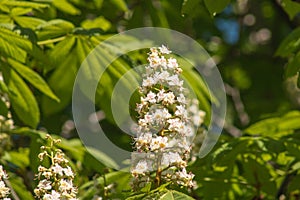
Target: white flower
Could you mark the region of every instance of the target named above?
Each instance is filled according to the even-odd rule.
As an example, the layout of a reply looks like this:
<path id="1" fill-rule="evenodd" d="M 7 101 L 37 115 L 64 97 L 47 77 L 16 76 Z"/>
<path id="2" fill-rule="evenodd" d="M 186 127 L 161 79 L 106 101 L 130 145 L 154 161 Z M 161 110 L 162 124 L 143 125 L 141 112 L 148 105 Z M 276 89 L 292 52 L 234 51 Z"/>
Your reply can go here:
<path id="1" fill-rule="evenodd" d="M 72 167 L 67 166 L 66 168 L 63 168 L 63 171 L 66 176 L 73 178 L 74 176 L 74 174 L 71 168 Z"/>
<path id="2" fill-rule="evenodd" d="M 160 72 L 162 73 L 155 73 L 155 75 L 154 76 L 157 81 L 163 82 L 167 80 L 168 80 L 169 76 L 170 76 L 169 72 L 165 71 Z"/>
<path id="3" fill-rule="evenodd" d="M 165 96 L 165 91 L 166 90 L 162 89 L 157 93 L 156 97 L 157 95 L 157 102 L 159 102 L 163 100 L 164 100 Z"/>
<path id="4" fill-rule="evenodd" d="M 52 182 L 47 180 L 41 180 L 38 185 L 38 188 L 45 190 L 51 190 L 52 188 Z"/>
<path id="5" fill-rule="evenodd" d="M 178 118 L 172 118 L 174 119 L 170 119 L 167 121 L 169 124 L 168 130 L 169 129 L 171 131 L 175 131 L 179 132 L 179 131 L 184 129 L 185 123 Z"/>
<path id="6" fill-rule="evenodd" d="M 175 115 L 178 116 L 182 116 L 180 117 L 186 118 L 187 116 L 187 112 L 184 106 L 180 105 L 175 107 L 178 109 L 175 111 Z"/>
<path id="7" fill-rule="evenodd" d="M 169 92 L 165 94 L 164 97 L 163 102 L 167 104 L 173 104 L 175 101 L 175 96 L 173 92 Z"/>
<path id="8" fill-rule="evenodd" d="M 183 81 L 179 79 L 178 75 L 176 74 L 174 75 L 173 75 L 167 78 L 168 84 L 171 86 L 177 86 L 181 87 L 183 85 Z"/>
<path id="9" fill-rule="evenodd" d="M 147 145 L 151 142 L 152 137 L 152 133 L 147 132 L 142 134 L 136 139 L 136 142 L 138 146 L 137 148 L 139 149 L 141 147 Z"/>
<path id="10" fill-rule="evenodd" d="M 56 174 L 60 174 L 58 175 L 63 176 L 63 169 L 59 164 L 55 163 L 55 165 L 51 167 L 51 170 Z"/>
<path id="11" fill-rule="evenodd" d="M 152 120 L 154 120 L 157 124 L 161 124 L 162 123 L 167 119 L 171 117 L 171 115 L 167 109 L 165 108 L 161 109 L 157 109 L 153 114 L 153 118 Z"/>
<path id="12" fill-rule="evenodd" d="M 149 64 L 150 62 L 150 67 L 155 69 L 156 68 L 160 65 L 161 61 L 161 58 L 158 56 L 153 54 L 148 58 Z"/>
<path id="13" fill-rule="evenodd" d="M 168 61 L 168 65 L 167 63 L 168 68 L 173 69 L 174 69 L 178 68 L 178 64 L 176 59 L 172 58 L 169 58 Z"/>
<path id="14" fill-rule="evenodd" d="M 0 181 L 0 199 L 3 198 L 7 197 L 9 194 L 10 189 L 7 187 L 6 186 L 4 182 L 5 181 Z"/>
<path id="15" fill-rule="evenodd" d="M 166 147 L 168 140 L 168 138 L 166 137 L 159 136 L 157 137 L 152 139 L 151 143 L 150 144 L 150 149 L 153 151 L 160 149 L 164 149 Z"/>
<path id="16" fill-rule="evenodd" d="M 158 47 L 161 53 L 164 54 L 170 54 L 171 52 L 166 46 L 162 45 L 161 47 Z"/>
<path id="17" fill-rule="evenodd" d="M 185 96 L 181 93 L 177 96 L 177 101 L 182 104 L 186 104 L 186 100 Z"/>
<path id="18" fill-rule="evenodd" d="M 43 198 L 43 200 L 60 200 L 61 195 L 57 192 L 54 190 L 53 191 L 52 189 L 51 194 L 45 194 Z"/>
<path id="19" fill-rule="evenodd" d="M 60 182 L 59 190 L 62 191 L 70 191 L 74 188 L 73 187 L 72 181 L 68 180 L 61 179 Z"/>
<path id="20" fill-rule="evenodd" d="M 182 171 L 176 172 L 176 173 L 178 180 L 177 182 L 178 184 L 190 187 L 193 187 L 194 186 L 193 177 L 194 179 L 194 174 L 190 173 L 187 173 L 185 168 L 183 168 Z"/>
<path id="21" fill-rule="evenodd" d="M 143 80 L 142 86 L 144 87 L 148 87 L 156 84 L 156 81 L 151 77 L 147 77 L 147 78 Z"/>
<path id="22" fill-rule="evenodd" d="M 8 177 L 4 170 L 3 171 L 3 167 L 4 166 L 0 165 L 0 180 L 5 179 L 9 178 Z"/>
<path id="23" fill-rule="evenodd" d="M 176 152 L 167 152 L 169 153 L 164 153 L 162 159 L 162 165 L 165 166 L 177 165 L 181 167 L 185 167 L 186 166 L 186 162 L 182 160 L 181 156 Z"/>
<path id="24" fill-rule="evenodd" d="M 147 101 L 151 103 L 156 103 L 156 94 L 151 91 L 146 95 L 148 96 L 144 99 Z"/>
<path id="25" fill-rule="evenodd" d="M 146 173 L 147 172 L 153 171 L 152 170 L 152 168 L 150 164 L 145 160 L 140 160 L 135 167 L 131 172 L 133 175 L 142 175 Z"/>

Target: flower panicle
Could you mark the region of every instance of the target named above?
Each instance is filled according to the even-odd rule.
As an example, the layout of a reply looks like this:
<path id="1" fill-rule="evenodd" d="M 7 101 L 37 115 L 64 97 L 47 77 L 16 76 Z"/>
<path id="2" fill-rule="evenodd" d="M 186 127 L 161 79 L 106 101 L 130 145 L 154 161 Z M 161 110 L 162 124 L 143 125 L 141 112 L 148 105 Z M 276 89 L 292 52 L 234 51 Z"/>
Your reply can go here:
<path id="1" fill-rule="evenodd" d="M 0 165 L 0 199 L 6 200 L 10 200 L 10 198 L 8 197 L 10 194 L 10 190 L 6 185 L 4 180 L 8 179 L 8 176 L 4 170 L 2 165 Z"/>
<path id="2" fill-rule="evenodd" d="M 37 186 L 34 191 L 35 195 L 40 199 L 50 200 L 57 200 L 61 199 L 76 200 L 77 188 L 73 184 L 74 176 L 75 176 L 71 168 L 68 164 L 69 161 L 66 158 L 64 153 L 59 149 L 57 149 L 53 146 L 61 141 L 58 139 L 54 139 L 48 134 L 45 138 L 50 142 L 50 146 L 41 146 L 41 152 L 38 156 L 41 162 L 42 161 L 47 158 L 50 160 L 50 167 L 46 167 L 41 164 L 38 168 L 38 174 L 36 175 L 39 181 Z"/>
<path id="3" fill-rule="evenodd" d="M 186 168 L 190 155 L 192 145 L 192 140 L 195 135 L 197 127 L 203 123 L 205 112 L 199 110 L 198 101 L 186 98 L 188 91 L 184 86 L 184 82 L 180 77 L 182 70 L 177 62 L 177 60 L 169 55 L 171 52 L 166 46 L 162 45 L 161 47 L 151 47 L 148 56 L 148 60 L 149 64 L 145 67 L 142 84 L 139 90 L 141 95 L 140 102 L 136 107 L 138 118 L 136 130 L 136 136 L 134 139 L 134 151 L 132 157 L 132 166 L 131 173 L 133 177 L 132 186 L 136 189 L 144 187 L 148 182 L 155 182 L 158 187 L 161 183 L 170 181 L 183 186 L 190 187 L 194 186 L 193 178 L 194 176 L 191 172 L 187 173 Z"/>

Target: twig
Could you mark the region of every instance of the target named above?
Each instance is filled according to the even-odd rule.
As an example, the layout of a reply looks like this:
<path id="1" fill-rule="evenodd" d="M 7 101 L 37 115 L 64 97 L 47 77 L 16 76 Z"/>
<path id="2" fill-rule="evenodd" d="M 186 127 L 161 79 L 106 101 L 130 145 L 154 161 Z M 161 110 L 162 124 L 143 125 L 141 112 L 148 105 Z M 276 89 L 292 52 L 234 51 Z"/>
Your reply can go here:
<path id="1" fill-rule="evenodd" d="M 241 136 L 242 135 L 242 131 L 236 127 L 231 124 L 225 123 L 224 128 L 230 135 L 236 138 Z"/>
<path id="2" fill-rule="evenodd" d="M 12 196 L 13 199 L 16 200 L 20 200 L 20 199 L 17 194 L 14 190 L 9 180 L 5 179 L 4 180 L 5 184 L 10 188 L 10 192 Z"/>
<path id="3" fill-rule="evenodd" d="M 247 126 L 249 124 L 250 120 L 249 121 L 249 116 L 245 110 L 244 104 L 243 103 L 241 99 L 240 93 L 238 89 L 233 87 L 226 83 L 225 82 L 225 87 L 226 93 L 232 97 L 233 103 L 236 111 L 238 115 L 240 121 L 243 126 Z"/>

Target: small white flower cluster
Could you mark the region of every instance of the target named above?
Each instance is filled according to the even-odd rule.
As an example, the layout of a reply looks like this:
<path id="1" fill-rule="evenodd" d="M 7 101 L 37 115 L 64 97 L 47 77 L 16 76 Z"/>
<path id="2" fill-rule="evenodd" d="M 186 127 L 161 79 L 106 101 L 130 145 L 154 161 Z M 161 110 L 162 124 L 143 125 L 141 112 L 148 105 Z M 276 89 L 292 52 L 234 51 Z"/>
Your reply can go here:
<path id="1" fill-rule="evenodd" d="M 4 102 L 4 103 L 8 110 L 7 109 L 7 114 L 6 116 L 0 115 L 0 133 L 7 132 L 12 129 L 14 128 L 14 123 L 12 119 L 10 118 L 12 118 L 11 114 L 9 110 L 10 106 L 10 104 L 7 94 L 0 93 L 0 101 Z M 0 80 L 1 82 L 1 77 Z"/>
<path id="2" fill-rule="evenodd" d="M 50 158 L 51 166 L 48 168 L 41 166 L 38 167 L 38 172 L 37 176 L 39 180 L 37 187 L 34 191 L 36 195 L 39 199 L 48 200 L 76 200 L 77 189 L 73 185 L 74 174 L 68 163 L 69 162 L 65 157 L 64 153 L 59 149 L 54 149 L 54 144 L 58 143 L 61 141 L 54 139 L 49 135 L 47 135 L 47 138 L 50 142 L 50 146 L 41 146 L 42 152 L 38 156 L 41 162 L 46 158 Z"/>
<path id="3" fill-rule="evenodd" d="M 165 54 L 172 53 L 164 46 L 156 48 L 151 48 L 148 59 L 149 63 L 146 67 L 146 71 L 143 75 L 143 80 L 140 92 L 142 96 L 136 108 L 138 115 L 138 124 L 136 128 L 137 137 L 135 138 L 134 149 L 136 150 L 132 155 L 132 167 L 131 172 L 133 176 L 133 183 L 134 189 L 140 188 L 149 182 L 156 182 L 157 186 L 164 182 L 171 181 L 180 185 L 190 187 L 194 186 L 193 180 L 194 174 L 186 172 L 187 163 L 190 156 L 192 141 L 198 126 L 202 124 L 205 113 L 199 110 L 198 102 L 195 100 L 191 101 L 185 97 L 188 90 L 183 86 L 184 82 L 180 77 L 182 70 L 179 66 L 176 59 L 169 56 L 166 59 Z M 152 172 L 155 172 L 155 178 Z"/>
<path id="4" fill-rule="evenodd" d="M 0 158 L 4 153 L 5 151 L 9 150 L 11 146 L 11 142 L 9 134 L 6 133 L 9 133 L 14 127 L 14 123 L 12 119 L 11 118 L 11 114 L 9 110 L 10 106 L 10 103 L 6 94 L 0 94 L 0 101 L 3 101 L 5 105 L 7 108 L 7 113 L 5 116 L 1 115 L 0 116 Z M 1 77 L 0 80 L 1 82 Z"/>
<path id="5" fill-rule="evenodd" d="M 10 193 L 10 189 L 7 187 L 6 186 L 4 180 L 4 179 L 8 179 L 8 175 L 6 173 L 3 169 L 3 167 L 4 166 L 0 165 L 0 199 L 6 200 L 10 200 L 10 198 L 8 198 L 8 196 Z"/>

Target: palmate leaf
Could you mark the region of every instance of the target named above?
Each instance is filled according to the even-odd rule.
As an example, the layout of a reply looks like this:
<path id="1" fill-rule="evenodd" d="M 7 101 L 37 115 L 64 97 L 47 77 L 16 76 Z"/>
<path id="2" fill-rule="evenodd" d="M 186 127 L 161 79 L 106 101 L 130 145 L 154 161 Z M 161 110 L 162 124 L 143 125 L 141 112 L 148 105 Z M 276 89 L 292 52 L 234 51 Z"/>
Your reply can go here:
<path id="1" fill-rule="evenodd" d="M 25 62 L 27 56 L 27 52 L 30 52 L 32 49 L 32 44 L 29 40 L 24 38 L 18 34 L 6 28 L 0 26 L 0 54 L 1 54 L 7 57 L 11 57 L 21 62 Z"/>
<path id="2" fill-rule="evenodd" d="M 43 10 L 41 9 L 46 8 L 50 6 L 47 4 L 39 3 L 35 2 L 23 1 L 7 0 L 3 0 L 1 1 L 0 2 L 0 7 L 6 8 L 11 7 L 17 7 L 32 8 L 38 10 Z"/>
<path id="3" fill-rule="evenodd" d="M 37 27 L 39 25 L 45 22 L 44 20 L 37 18 L 25 16 L 16 16 L 12 18 L 14 19 L 14 21 L 20 26 L 25 28 L 29 28 L 33 29 Z"/>
<path id="4" fill-rule="evenodd" d="M 81 11 L 69 2 L 66 0 L 53 0 L 53 5 L 58 9 L 66 13 L 73 15 L 77 15 L 81 13 Z"/>
<path id="5" fill-rule="evenodd" d="M 294 131 L 300 129 L 300 122 L 299 124 L 300 118 L 300 112 L 298 111 L 292 111 L 280 117 L 275 117 L 262 120 L 254 124 L 247 128 L 244 132 L 248 134 L 272 137 L 280 137 L 294 133 Z"/>
<path id="6" fill-rule="evenodd" d="M 9 58 L 7 61 L 10 66 L 21 76 L 27 81 L 33 85 L 36 88 L 49 97 L 59 102 L 59 100 L 49 87 L 47 84 L 40 75 L 28 67 L 14 60 Z"/>
<path id="7" fill-rule="evenodd" d="M 60 102 L 55 101 L 47 96 L 43 96 L 41 100 L 41 108 L 44 114 L 47 116 L 54 114 L 62 110 L 70 103 L 72 94 L 73 86 L 77 71 L 80 65 L 80 62 L 78 58 L 76 52 L 74 48 L 69 51 L 67 56 L 58 61 L 59 63 L 56 68 L 52 73 L 47 80 L 49 86 L 60 100 Z"/>
<path id="8" fill-rule="evenodd" d="M 50 115 L 60 111 L 70 103 L 72 94 L 73 86 L 77 71 L 79 68 L 82 62 L 93 49 L 93 48 L 97 46 L 102 39 L 102 36 L 74 35 L 66 36 L 66 39 L 58 43 L 48 55 L 55 59 L 55 68 L 48 80 L 50 86 L 61 101 L 59 104 L 46 97 L 43 97 L 42 102 L 42 110 L 46 115 Z M 95 92 L 96 100 L 92 99 L 90 100 L 94 102 L 105 112 L 107 118 L 113 123 L 113 118 L 111 112 L 111 104 L 110 102 L 114 84 L 118 81 L 120 77 L 130 69 L 130 66 L 124 61 L 116 61 L 108 69 Z M 84 70 L 84 77 L 86 80 L 86 84 L 88 84 L 90 80 L 97 81 L 101 77 L 97 77 L 97 70 L 102 69 L 108 64 L 111 57 L 111 54 L 106 47 L 96 52 L 98 60 L 88 61 L 90 62 Z M 83 93 L 89 98 L 91 97 L 85 88 L 81 88 Z M 129 82 L 125 82 L 126 87 L 130 87 L 133 85 Z M 65 52 L 61 52 L 64 56 L 59 55 L 58 51 L 63 49 Z M 57 49 L 57 47 L 60 47 L 64 46 L 66 48 Z"/>
<path id="9" fill-rule="evenodd" d="M 12 69 L 8 66 L 4 64 L 3 64 L 1 69 L 3 74 L 4 80 L 6 84 L 9 89 L 9 98 L 11 102 L 12 106 L 12 107 L 22 122 L 27 125 L 34 128 L 36 127 L 40 119 L 40 114 L 38 106 L 36 100 L 31 91 L 26 84 L 18 74 Z"/>
<path id="10" fill-rule="evenodd" d="M 74 25 L 70 22 L 63 20 L 59 19 L 55 19 L 41 24 L 36 28 L 36 33 L 38 37 L 39 40 L 45 40 L 61 36 L 63 36 L 73 31 L 74 27 Z"/>

